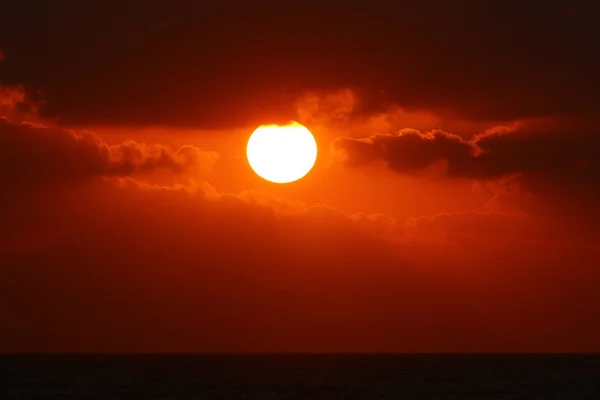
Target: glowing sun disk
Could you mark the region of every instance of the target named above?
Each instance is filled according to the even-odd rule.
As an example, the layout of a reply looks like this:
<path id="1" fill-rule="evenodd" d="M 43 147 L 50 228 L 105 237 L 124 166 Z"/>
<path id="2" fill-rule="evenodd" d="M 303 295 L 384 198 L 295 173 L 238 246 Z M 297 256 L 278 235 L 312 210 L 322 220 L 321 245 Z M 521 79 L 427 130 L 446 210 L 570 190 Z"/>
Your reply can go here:
<path id="1" fill-rule="evenodd" d="M 273 125 L 266 125 L 258 127 L 249 138 L 246 151 L 249 164 L 255 173 L 266 180 L 276 183 L 287 183 L 295 181 L 303 177 L 312 169 L 317 157 L 317 145 L 312 133 L 304 126 L 295 122 L 283 126 Z"/>

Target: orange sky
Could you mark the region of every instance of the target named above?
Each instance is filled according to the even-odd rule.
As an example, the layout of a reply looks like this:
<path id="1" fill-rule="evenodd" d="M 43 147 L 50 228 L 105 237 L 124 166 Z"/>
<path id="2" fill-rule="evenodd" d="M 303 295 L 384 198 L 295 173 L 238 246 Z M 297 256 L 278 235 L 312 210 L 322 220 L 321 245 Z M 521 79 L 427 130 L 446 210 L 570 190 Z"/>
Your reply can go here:
<path id="1" fill-rule="evenodd" d="M 26 60 L 53 58 L 27 50 L 33 46 L 25 37 L 0 53 L 0 123 L 0 315 L 0 351 L 253 352 L 536 352 L 600 351 L 600 297 L 598 293 L 600 244 L 600 138 L 587 87 L 574 82 L 571 89 L 579 94 L 577 108 L 563 105 L 560 90 L 541 89 L 560 68 L 530 82 L 520 98 L 510 85 L 483 87 L 479 105 L 473 88 L 483 75 L 464 82 L 464 94 L 427 69 L 405 68 L 412 85 L 391 86 L 386 65 L 379 76 L 373 66 L 354 65 L 346 79 L 334 80 L 324 64 L 283 90 L 280 86 L 292 78 L 265 74 L 260 59 L 243 67 L 244 73 L 265 80 L 269 93 L 285 92 L 278 100 L 253 97 L 254 83 L 236 92 L 225 83 L 202 104 L 191 102 L 188 91 L 156 83 L 156 103 L 138 102 L 135 90 L 121 91 L 120 103 L 98 83 L 104 80 L 116 90 L 127 85 L 112 72 L 81 72 L 70 82 L 58 85 L 62 72 L 51 63 L 53 74 L 46 82 Z M 245 157 L 246 140 L 258 124 L 275 122 L 293 118 L 311 129 L 320 148 L 316 165 L 305 178 L 283 186 L 267 182 L 252 172 Z M 190 73 L 175 47 L 166 47 L 184 75 Z M 515 100 L 489 112 L 484 103 L 496 94 L 501 101 Z M 56 40 L 54 54 L 67 56 L 67 43 Z M 523 77 L 506 67 L 496 78 Z M 440 79 L 437 98 L 426 78 Z M 70 96 L 79 97 L 84 89 L 90 94 L 75 105 Z M 488 37 L 504 52 L 504 38 Z M 81 62 L 86 63 L 91 55 L 82 49 Z M 338 61 L 348 55 L 339 44 Z M 453 71 L 460 66 L 449 59 L 448 68 Z M 150 86 L 152 76 L 139 80 Z M 548 101 L 538 106 L 543 92 Z M 383 48 L 372 50 L 383 58 Z M 442 40 L 434 29 L 431 38 Z M 515 49 L 515 57 L 528 57 Z"/>

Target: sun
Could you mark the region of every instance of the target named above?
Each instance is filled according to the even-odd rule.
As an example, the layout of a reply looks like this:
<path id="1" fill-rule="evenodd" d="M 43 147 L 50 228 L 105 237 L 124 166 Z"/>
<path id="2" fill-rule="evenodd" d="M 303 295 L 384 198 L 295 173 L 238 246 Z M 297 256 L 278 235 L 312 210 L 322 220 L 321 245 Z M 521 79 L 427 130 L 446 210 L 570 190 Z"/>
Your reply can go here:
<path id="1" fill-rule="evenodd" d="M 304 126 L 296 122 L 292 122 L 286 125 L 264 125 L 257 128 L 249 138 L 246 151 L 249 164 L 256 174 L 268 181 L 281 184 L 295 181 L 305 176 L 313 167 L 317 157 L 317 144 L 311 132 Z"/>

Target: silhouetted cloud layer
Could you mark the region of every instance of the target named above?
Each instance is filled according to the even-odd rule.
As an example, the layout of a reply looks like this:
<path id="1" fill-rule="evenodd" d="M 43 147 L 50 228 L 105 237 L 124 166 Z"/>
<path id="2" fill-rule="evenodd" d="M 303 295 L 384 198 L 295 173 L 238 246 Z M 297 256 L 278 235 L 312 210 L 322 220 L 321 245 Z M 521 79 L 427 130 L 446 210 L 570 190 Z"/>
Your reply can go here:
<path id="1" fill-rule="evenodd" d="M 15 123 L 0 117 L 0 183 L 5 186 L 84 180 L 94 177 L 105 176 L 127 176 L 139 173 L 149 173 L 164 169 L 175 173 L 188 174 L 198 173 L 209 168 L 217 160 L 217 154 L 200 150 L 193 146 L 183 146 L 176 150 L 160 145 L 148 145 L 131 141 L 115 145 L 109 145 L 92 133 L 75 131 L 25 122 Z"/>
<path id="2" fill-rule="evenodd" d="M 13 121 L 37 121 L 40 108 L 43 104 L 43 102 L 33 100 L 22 85 L 16 85 L 10 86 L 4 85 L 0 85 L 0 117 L 5 117 Z"/>
<path id="3" fill-rule="evenodd" d="M 444 175 L 448 177 L 480 179 L 495 179 L 515 174 L 545 175 L 548 179 L 557 178 L 565 174 L 586 175 L 598 179 L 600 152 L 600 136 L 561 134 L 536 134 L 517 132 L 493 131 L 478 135 L 470 140 L 440 130 L 424 133 L 410 129 L 404 129 L 395 134 L 381 134 L 363 138 L 340 138 L 334 142 L 334 148 L 344 152 L 346 164 L 358 166 L 377 161 L 383 161 L 392 169 L 400 173 L 418 174 L 437 164 L 441 165 Z"/>

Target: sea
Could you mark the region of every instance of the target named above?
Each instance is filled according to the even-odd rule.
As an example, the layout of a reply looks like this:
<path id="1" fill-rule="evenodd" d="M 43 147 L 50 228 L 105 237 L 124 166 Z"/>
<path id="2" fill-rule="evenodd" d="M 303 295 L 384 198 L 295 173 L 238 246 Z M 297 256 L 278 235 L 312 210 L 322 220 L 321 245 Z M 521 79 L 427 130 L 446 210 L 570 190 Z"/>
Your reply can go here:
<path id="1" fill-rule="evenodd" d="M 236 400 L 331 399 L 418 399 L 505 400 L 512 399 L 535 400 L 600 399 L 600 355 L 284 355 L 28 355 L 0 355 L 0 399 L 119 399 L 232 399 Z"/>

